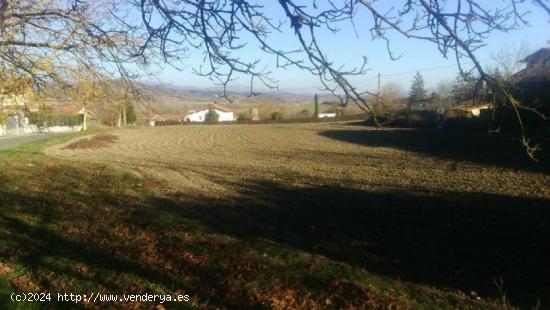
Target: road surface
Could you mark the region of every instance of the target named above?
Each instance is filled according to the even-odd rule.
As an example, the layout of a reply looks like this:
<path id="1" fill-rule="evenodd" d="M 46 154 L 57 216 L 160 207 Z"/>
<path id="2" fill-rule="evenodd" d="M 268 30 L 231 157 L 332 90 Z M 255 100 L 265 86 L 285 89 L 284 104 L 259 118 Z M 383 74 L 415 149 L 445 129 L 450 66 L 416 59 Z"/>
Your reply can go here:
<path id="1" fill-rule="evenodd" d="M 0 136 L 0 151 L 8 149 L 16 146 L 23 143 L 29 142 L 46 138 L 52 136 L 49 134 L 24 134 L 24 135 L 2 136 Z"/>

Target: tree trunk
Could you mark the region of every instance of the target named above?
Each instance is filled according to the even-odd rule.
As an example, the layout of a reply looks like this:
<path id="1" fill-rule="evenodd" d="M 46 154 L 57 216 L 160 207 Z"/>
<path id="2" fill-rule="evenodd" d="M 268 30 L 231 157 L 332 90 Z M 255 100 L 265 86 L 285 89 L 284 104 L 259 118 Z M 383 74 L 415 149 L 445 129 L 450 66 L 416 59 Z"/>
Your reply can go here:
<path id="1" fill-rule="evenodd" d="M 122 115 L 120 111 L 119 111 L 117 119 L 117 122 L 116 127 L 119 128 L 121 127 L 122 123 Z"/>
<path id="2" fill-rule="evenodd" d="M 318 94 L 315 94 L 314 99 L 314 118 L 317 119 L 319 118 L 320 109 L 319 104 L 319 98 Z"/>
<path id="3" fill-rule="evenodd" d="M 87 112 L 85 108 L 84 110 L 83 116 L 82 127 L 82 131 L 86 131 L 87 129 Z"/>
<path id="4" fill-rule="evenodd" d="M 127 105 L 125 104 L 122 109 L 122 122 L 125 127 L 127 124 Z"/>

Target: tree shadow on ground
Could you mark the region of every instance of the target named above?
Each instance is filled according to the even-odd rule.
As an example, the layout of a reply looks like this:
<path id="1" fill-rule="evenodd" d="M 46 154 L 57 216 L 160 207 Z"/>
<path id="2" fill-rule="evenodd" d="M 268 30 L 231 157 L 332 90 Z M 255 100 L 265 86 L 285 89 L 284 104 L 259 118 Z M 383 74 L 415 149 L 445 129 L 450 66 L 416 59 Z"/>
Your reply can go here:
<path id="1" fill-rule="evenodd" d="M 212 194 L 181 193 L 163 197 L 153 196 L 142 190 L 143 181 L 111 173 L 108 167 L 56 164 L 51 166 L 22 166 L 10 174 L 0 173 L 0 260 L 23 268 L 22 274 L 28 275 L 43 289 L 49 291 L 131 293 L 151 292 L 154 288 L 173 291 L 179 289 L 196 294 L 198 299 L 212 308 L 267 308 L 272 300 L 285 300 L 286 288 L 306 288 L 295 295 L 315 298 L 313 306 L 323 304 L 332 293 L 342 300 L 334 308 L 355 306 L 371 298 L 382 307 L 394 301 L 365 286 L 355 285 L 355 279 L 344 274 L 353 271 L 348 265 L 364 269 L 373 274 L 444 289 L 459 289 L 468 294 L 473 290 L 485 297 L 496 298 L 499 294 L 493 282 L 501 278 L 511 303 L 527 308 L 534 305 L 539 297 L 543 308 L 550 306 L 550 239 L 550 200 L 477 193 L 434 192 L 405 188 L 370 191 L 334 186 L 295 187 L 264 180 L 253 180 L 224 184 L 240 191 L 232 197 L 216 197 Z M 281 259 L 284 255 L 297 255 L 300 251 L 322 255 L 334 261 L 345 263 L 345 268 L 336 270 L 340 264 L 322 265 L 332 268 L 325 273 L 312 267 L 314 258 L 299 262 Z M 267 247 L 283 254 L 271 259 L 263 256 Z M 335 282 L 346 282 L 342 292 L 332 289 Z M 417 298 L 432 298 L 433 290 Z"/>
<path id="2" fill-rule="evenodd" d="M 245 240 L 267 240 L 363 268 L 372 273 L 397 279 L 443 288 L 459 289 L 468 294 L 473 291 L 489 298 L 496 298 L 500 295 L 494 282 L 501 279 L 512 303 L 529 308 L 540 299 L 543 306 L 550 306 L 550 239 L 550 200 L 522 198 L 481 193 L 438 193 L 407 190 L 403 188 L 384 192 L 371 192 L 341 187 L 285 187 L 273 182 L 255 181 L 240 185 L 244 198 L 224 200 L 182 193 L 170 198 L 157 198 L 151 202 L 165 213 L 174 214 L 182 218 L 197 220 L 215 231 Z"/>
<path id="3" fill-rule="evenodd" d="M 164 223 L 152 222 L 159 218 L 149 217 L 150 211 L 140 200 L 146 192 L 132 193 L 132 189 L 137 187 L 139 180 L 122 178 L 104 171 L 108 168 L 92 167 L 100 171 L 88 170 L 88 165 L 77 169 L 73 166 L 57 165 L 44 168 L 48 173 L 40 171 L 24 173 L 24 178 L 14 179 L 0 174 L 0 263 L 12 265 L 14 269 L 7 273 L 3 269 L 1 276 L 9 279 L 16 288 L 24 292 L 43 291 L 52 293 L 52 300 L 56 300 L 56 292 L 83 294 L 95 293 L 112 294 L 130 293 L 135 294 L 149 293 L 154 294 L 192 293 L 214 305 L 239 306 L 219 298 L 225 288 L 221 284 L 215 294 L 207 290 L 201 291 L 190 278 L 202 278 L 204 271 L 200 268 L 192 268 L 181 257 L 181 252 L 176 253 L 185 271 L 171 268 L 165 264 L 163 249 L 158 246 L 161 240 L 167 240 L 167 229 L 177 230 L 177 226 L 169 228 Z M 81 308 L 81 304 L 55 302 L 55 307 Z M 35 183 L 29 178 L 34 172 L 46 179 Z M 1 297 L 0 304 L 5 303 L 13 307 L 17 306 Z M 99 304 L 93 307 L 113 307 L 113 303 Z M 179 240 L 169 240 L 174 244 L 187 245 Z M 173 307 L 188 306 L 177 302 Z M 118 305 L 136 307 L 135 303 Z M 134 217 L 141 219 L 134 222 Z"/>
<path id="4" fill-rule="evenodd" d="M 84 166 L 57 165 L 46 167 L 17 167 L 24 178 L 0 174 L 0 262 L 14 266 L 14 270 L 7 277 L 18 290 L 57 292 L 118 294 L 169 293 L 181 292 L 190 294 L 201 307 L 218 309 L 269 308 L 270 303 L 285 300 L 288 288 L 302 288 L 312 296 L 296 292 L 296 299 L 307 297 L 314 307 L 334 295 L 342 301 L 334 306 L 343 308 L 371 301 L 384 305 L 394 302 L 395 298 L 377 295 L 339 275 L 317 274 L 264 258 L 264 249 L 274 246 L 261 242 L 250 243 L 242 238 L 235 240 L 216 233 L 217 229 L 210 229 L 210 223 L 193 216 L 182 216 L 174 201 L 160 208 L 154 203 L 166 200 L 148 199 L 151 193 L 142 189 L 142 180 L 130 178 L 107 172 L 107 168 Z M 335 279 L 343 282 L 347 291 L 342 293 L 333 287 Z M 292 273 L 300 273 L 290 285 L 288 279 Z M 0 293 L 0 303 L 13 304 Z M 45 178 L 35 182 L 25 178 L 32 176 Z M 114 306 L 111 304 L 98 304 L 91 307 Z M 56 308 L 67 305 L 55 303 Z M 1 276 L 6 276 L 3 269 Z"/>
<path id="5" fill-rule="evenodd" d="M 365 128 L 365 130 L 329 130 L 321 132 L 320 135 L 336 140 L 371 147 L 389 147 L 444 159 L 460 161 L 468 161 L 486 165 L 550 173 L 550 140 L 547 136 L 537 140 L 542 142 L 543 151 L 536 154 L 540 162 L 536 163 L 530 159 L 518 141 L 508 134 L 492 135 L 485 132 L 432 129 L 389 129 L 375 130 L 371 128 Z"/>
<path id="6" fill-rule="evenodd" d="M 125 216 L 141 206 L 130 202 L 136 198 L 118 192 L 106 186 L 98 186 L 92 190 L 79 192 L 78 185 L 60 181 L 68 186 L 58 193 L 55 182 L 47 183 L 48 191 L 37 190 L 20 192 L 21 187 L 5 188 L 10 180 L 0 176 L 0 261 L 14 263 L 35 275 L 34 284 L 46 289 L 60 289 L 58 280 L 65 279 L 66 283 L 61 284 L 67 292 L 80 293 L 87 284 L 97 292 L 103 288 L 117 293 L 128 289 L 125 282 L 119 280 L 125 277 L 138 278 L 157 283 L 185 288 L 185 285 L 172 275 L 159 273 L 155 266 L 144 264 L 130 254 L 135 254 L 131 246 L 125 238 L 136 237 L 129 230 L 126 235 L 117 234 L 116 228 L 122 228 Z M 75 180 L 82 178 L 77 170 L 62 169 L 64 177 Z M 109 175 L 106 175 L 105 182 L 115 186 L 119 184 L 109 182 Z M 46 177 L 56 178 L 54 169 L 50 169 L 51 175 Z M 83 187 L 98 185 L 91 182 Z"/>

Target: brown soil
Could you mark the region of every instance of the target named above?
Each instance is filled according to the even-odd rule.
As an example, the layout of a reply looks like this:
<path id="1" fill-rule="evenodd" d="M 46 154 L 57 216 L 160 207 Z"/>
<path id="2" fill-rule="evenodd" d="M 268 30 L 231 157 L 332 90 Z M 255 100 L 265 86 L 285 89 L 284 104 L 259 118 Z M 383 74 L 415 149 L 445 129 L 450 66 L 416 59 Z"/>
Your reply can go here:
<path id="1" fill-rule="evenodd" d="M 90 138 L 83 138 L 73 142 L 65 146 L 64 149 L 83 149 L 100 148 L 105 147 L 117 141 L 119 137 L 109 134 L 100 134 L 94 136 Z"/>

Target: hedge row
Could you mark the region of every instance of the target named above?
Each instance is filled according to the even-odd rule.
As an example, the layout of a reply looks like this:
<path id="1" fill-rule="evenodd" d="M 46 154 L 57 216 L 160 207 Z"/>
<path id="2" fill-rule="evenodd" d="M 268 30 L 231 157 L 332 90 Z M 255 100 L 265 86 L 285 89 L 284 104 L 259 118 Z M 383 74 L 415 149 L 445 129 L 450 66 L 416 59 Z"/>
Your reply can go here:
<path id="1" fill-rule="evenodd" d="M 29 121 L 31 124 L 35 124 L 40 126 L 44 125 L 49 126 L 77 126 L 82 124 L 83 119 L 82 115 L 56 115 L 52 114 L 48 115 L 34 113 L 29 115 Z"/>

